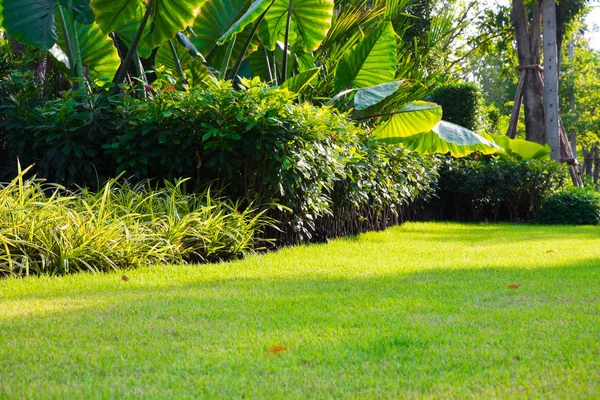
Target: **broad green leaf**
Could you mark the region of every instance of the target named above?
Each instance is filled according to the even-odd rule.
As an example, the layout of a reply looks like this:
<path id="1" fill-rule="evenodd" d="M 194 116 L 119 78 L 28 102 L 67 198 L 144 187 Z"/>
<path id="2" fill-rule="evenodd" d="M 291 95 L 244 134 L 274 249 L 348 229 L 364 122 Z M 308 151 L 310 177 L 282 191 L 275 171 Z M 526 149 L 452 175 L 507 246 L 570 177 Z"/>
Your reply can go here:
<path id="1" fill-rule="evenodd" d="M 129 22 L 119 27 L 114 33 L 119 36 L 119 37 L 128 48 L 130 47 L 137 31 L 143 18 L 145 10 L 145 7 L 138 7 Z M 152 53 L 153 49 L 148 46 L 143 42 L 140 42 L 137 49 L 139 56 L 143 58 L 148 58 Z M 147 24 L 142 37 L 147 36 L 150 28 Z"/>
<path id="2" fill-rule="evenodd" d="M 401 143 L 407 148 L 422 154 L 449 154 L 454 157 L 463 157 L 475 152 L 483 154 L 492 154 L 504 152 L 501 147 L 470 130 L 454 124 L 444 121 L 442 121 L 429 132 L 422 134 L 417 134 L 410 137 L 402 138 Z"/>
<path id="3" fill-rule="evenodd" d="M 363 39 L 350 51 L 341 59 L 336 69 L 335 84 L 336 91 L 341 91 L 349 87 L 360 88 L 374 86 L 395 80 L 396 68 L 396 37 L 392 23 L 385 23 L 377 28 Z"/>
<path id="4" fill-rule="evenodd" d="M 153 7 L 149 22 L 149 28 L 143 39 L 143 43 L 152 50 L 164 41 L 173 39 L 178 32 L 183 30 L 190 25 L 198 14 L 200 7 L 205 0 L 153 0 Z M 108 33 L 118 31 L 129 25 L 139 13 L 139 7 L 145 12 L 147 2 L 142 0 L 93 0 L 92 7 L 96 15 L 96 21 L 104 33 Z"/>
<path id="5" fill-rule="evenodd" d="M 154 0 L 154 6 L 151 19 L 149 35 L 144 38 L 144 41 L 149 47 L 154 48 L 158 46 L 164 41 L 173 39 L 178 32 L 183 30 L 192 24 L 194 20 L 198 15 L 201 5 L 207 0 Z"/>
<path id="6" fill-rule="evenodd" d="M 96 16 L 96 22 L 105 34 L 118 31 L 129 24 L 138 15 L 143 15 L 143 11 L 145 10 L 145 3 L 141 0 L 93 0 L 91 4 L 93 10 Z"/>
<path id="7" fill-rule="evenodd" d="M 234 36 L 238 34 L 243 31 L 246 26 L 255 22 L 271 5 L 275 0 L 255 0 L 241 17 L 231 25 L 227 31 L 217 40 L 221 44 L 230 40 Z"/>
<path id="8" fill-rule="evenodd" d="M 283 83 L 280 87 L 282 88 L 286 88 L 291 91 L 297 93 L 302 93 L 307 86 L 317 77 L 320 71 L 320 68 L 313 68 L 312 70 L 306 71 L 298 74 L 290 78 Z"/>
<path id="9" fill-rule="evenodd" d="M 354 103 L 355 109 L 361 111 L 379 103 L 396 92 L 402 85 L 404 81 L 395 81 L 357 90 L 354 99 Z"/>
<path id="10" fill-rule="evenodd" d="M 95 80 L 102 79 L 112 79 L 116 73 L 121 61 L 113 41 L 108 35 L 104 34 L 96 23 L 86 24 L 75 22 L 82 64 L 89 70 L 91 78 Z M 65 40 L 60 23 L 56 23 L 60 33 L 57 45 L 62 49 L 66 49 L 66 45 Z M 53 52 L 53 54 L 58 61 L 62 61 L 57 57 L 61 54 L 57 52 Z M 69 67 L 68 63 L 64 63 Z"/>
<path id="11" fill-rule="evenodd" d="M 489 134 L 489 136 L 494 142 L 505 150 L 508 156 L 520 159 L 541 159 L 550 160 L 551 149 L 547 144 L 543 145 L 522 139 L 512 139 L 506 136 Z"/>
<path id="12" fill-rule="evenodd" d="M 416 101 L 406 105 L 397 111 L 388 119 L 380 124 L 374 129 L 372 134 L 375 139 L 391 143 L 397 143 L 403 138 L 409 137 L 420 133 L 424 133 L 429 131 L 441 121 L 442 115 L 442 109 L 438 104 L 420 101 Z"/>
<path id="13" fill-rule="evenodd" d="M 290 42 L 298 49 L 308 53 L 317 49 L 326 36 L 331 26 L 334 10 L 334 0 L 293 0 L 292 7 L 292 26 L 293 32 L 296 36 L 295 40 Z M 263 22 L 259 30 L 259 36 L 265 46 L 270 50 L 274 50 L 278 41 L 284 42 L 288 14 L 289 0 L 276 0 L 267 13 Z"/>
<path id="14" fill-rule="evenodd" d="M 43 49 L 48 50 L 55 44 L 58 37 L 55 21 L 55 12 L 58 5 L 64 6 L 65 12 L 73 12 L 74 19 L 79 22 L 86 23 L 93 21 L 94 16 L 90 8 L 90 0 L 72 0 L 70 9 L 67 0 L 2 0 L 2 24 L 8 35 L 13 37 L 20 42 L 25 44 Z"/>
<path id="15" fill-rule="evenodd" d="M 225 45 L 217 47 L 218 41 L 246 11 L 252 0 L 207 0 L 201 7 L 198 16 L 191 27 L 193 34 L 188 36 L 192 42 L 206 58 L 210 55 L 210 65 L 221 65 L 228 46 Z M 237 60 L 250 33 L 251 27 L 249 26 L 238 34 L 232 54 L 232 59 Z M 258 38 L 254 38 L 253 42 L 247 54 L 243 56 L 247 56 L 256 50 L 259 42 Z"/>

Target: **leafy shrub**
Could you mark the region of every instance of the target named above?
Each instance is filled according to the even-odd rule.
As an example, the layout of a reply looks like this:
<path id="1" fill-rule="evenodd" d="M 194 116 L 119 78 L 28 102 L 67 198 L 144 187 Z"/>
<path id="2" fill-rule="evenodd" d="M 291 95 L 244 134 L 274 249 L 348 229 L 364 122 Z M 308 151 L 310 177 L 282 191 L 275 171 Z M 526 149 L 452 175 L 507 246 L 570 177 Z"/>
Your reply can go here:
<path id="1" fill-rule="evenodd" d="M 68 185 L 75 183 L 89 186 L 122 172 L 136 180 L 172 181 L 180 177 L 190 177 L 185 189 L 197 190 L 208 185 L 228 197 L 246 204 L 278 204 L 270 211 L 270 216 L 280 221 L 280 230 L 270 230 L 267 235 L 288 243 L 300 240 L 315 240 L 373 229 L 379 229 L 402 221 L 415 209 L 417 201 L 431 195 L 437 176 L 437 164 L 397 147 L 376 144 L 368 139 L 366 131 L 352 123 L 346 116 L 331 108 L 296 103 L 296 95 L 286 89 L 273 89 L 257 80 L 243 80 L 244 90 L 234 90 L 229 82 L 220 82 L 209 88 L 183 92 L 172 90 L 160 81 L 155 83 L 153 98 L 139 100 L 129 96 L 80 98 L 73 92 L 32 109 L 12 100 L 6 104 L 0 124 L 12 160 L 19 156 L 29 163 L 36 163 L 36 171 L 40 176 Z"/>
<path id="2" fill-rule="evenodd" d="M 543 201 L 537 220 L 538 222 L 546 224 L 585 225 L 596 225 L 600 224 L 600 193 L 594 191 L 589 189 L 575 187 L 571 187 L 553 194 Z"/>
<path id="3" fill-rule="evenodd" d="M 439 191 L 440 203 L 436 204 L 439 209 L 438 217 L 443 219 L 482 220 L 530 220 L 535 218 L 543 199 L 557 191 L 569 181 L 568 168 L 553 161 L 529 160 L 514 161 L 493 158 L 483 159 L 455 159 L 445 158 L 440 173 L 440 184 Z"/>
<path id="4" fill-rule="evenodd" d="M 451 84 L 437 88 L 432 95 L 432 101 L 442 106 L 444 119 L 445 120 L 475 131 L 484 127 L 485 114 L 482 94 L 478 86 L 473 83 L 461 82 Z"/>
<path id="5" fill-rule="evenodd" d="M 126 182 L 119 184 L 114 180 L 108 181 L 99 192 L 91 192 L 87 189 L 72 191 L 34 179 L 25 180 L 22 171 L 16 179 L 0 188 L 0 273 L 21 275 L 40 274 L 58 275 L 79 271 L 95 272 L 163 263 L 179 263 L 187 261 L 211 261 L 237 257 L 260 247 L 259 233 L 271 222 L 263 213 L 212 197 L 209 191 L 194 195 L 184 194 L 181 182 L 157 190 L 146 182 L 133 186 Z"/>

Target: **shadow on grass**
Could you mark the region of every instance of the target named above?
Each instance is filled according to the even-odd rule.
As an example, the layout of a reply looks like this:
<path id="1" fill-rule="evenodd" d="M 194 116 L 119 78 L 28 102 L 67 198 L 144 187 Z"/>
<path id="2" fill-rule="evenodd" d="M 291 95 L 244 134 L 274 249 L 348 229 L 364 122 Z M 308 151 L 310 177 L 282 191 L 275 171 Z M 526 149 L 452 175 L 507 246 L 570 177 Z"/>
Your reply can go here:
<path id="1" fill-rule="evenodd" d="M 565 394 L 590 391 L 600 365 L 600 295 L 597 284 L 600 277 L 599 260 L 591 259 L 560 267 L 536 269 L 503 268 L 435 270 L 385 276 L 348 279 L 310 278 L 233 279 L 160 287 L 129 286 L 119 291 L 97 288 L 93 294 L 44 299 L 57 307 L 36 313 L 19 315 L 0 321 L 0 373 L 3 377 L 0 390 L 10 397 L 39 387 L 37 394 L 103 397 L 102 393 L 119 396 L 295 397 L 380 396 L 393 394 L 405 397 L 427 395 L 448 397 L 478 394 L 545 394 L 544 386 L 568 377 L 589 376 Z M 280 356 L 270 355 L 266 349 L 278 343 L 287 346 L 288 351 Z M 507 287 L 515 282 L 521 286 L 514 291 Z"/>

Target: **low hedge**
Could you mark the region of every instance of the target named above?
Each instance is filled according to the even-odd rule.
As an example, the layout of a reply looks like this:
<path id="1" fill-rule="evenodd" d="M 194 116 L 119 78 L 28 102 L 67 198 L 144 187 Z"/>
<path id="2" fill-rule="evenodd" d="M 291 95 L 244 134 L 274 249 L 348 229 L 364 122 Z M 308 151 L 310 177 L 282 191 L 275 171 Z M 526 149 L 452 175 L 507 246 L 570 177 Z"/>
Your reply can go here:
<path id="1" fill-rule="evenodd" d="M 584 225 L 596 225 L 600 224 L 600 193 L 591 189 L 574 187 L 570 187 L 553 194 L 543 201 L 538 217 L 537 222 L 545 224 Z"/>
<path id="2" fill-rule="evenodd" d="M 431 209 L 435 218 L 444 219 L 475 221 L 529 221 L 535 219 L 544 199 L 565 186 L 569 180 L 568 168 L 553 161 L 527 160 L 516 161 L 475 156 L 471 158 L 461 159 L 443 158 L 438 191 L 438 201 L 432 204 Z"/>

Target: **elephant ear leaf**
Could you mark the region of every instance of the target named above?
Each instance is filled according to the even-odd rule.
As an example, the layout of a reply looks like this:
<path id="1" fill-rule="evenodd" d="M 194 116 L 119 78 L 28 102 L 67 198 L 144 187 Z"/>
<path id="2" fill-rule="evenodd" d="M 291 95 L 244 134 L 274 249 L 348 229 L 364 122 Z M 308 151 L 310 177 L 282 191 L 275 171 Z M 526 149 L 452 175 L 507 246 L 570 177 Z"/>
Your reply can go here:
<path id="1" fill-rule="evenodd" d="M 335 89 L 339 92 L 349 87 L 360 88 L 374 86 L 393 81 L 395 78 L 397 60 L 396 59 L 396 36 L 392 24 L 388 22 L 374 29 L 371 33 L 361 40 L 358 44 L 341 59 L 336 70 L 335 81 Z"/>
<path id="2" fill-rule="evenodd" d="M 489 137 L 498 145 L 504 149 L 509 157 L 520 159 L 532 159 L 549 160 L 550 158 L 551 149 L 547 144 L 543 145 L 522 139 L 512 139 L 506 136 L 490 134 Z"/>
<path id="3" fill-rule="evenodd" d="M 94 20 L 94 15 L 90 7 L 90 0 L 73 0 L 69 2 L 66 0 L 3 0 L 0 6 L 2 9 L 1 24 L 9 35 L 13 37 L 20 42 L 25 44 L 47 50 L 53 47 L 58 37 L 55 21 L 55 12 L 59 4 L 67 12 L 71 12 L 76 22 L 90 23 Z"/>
<path id="4" fill-rule="evenodd" d="M 243 31 L 248 25 L 253 23 L 258 20 L 263 13 L 273 4 L 275 0 L 255 0 L 242 16 L 230 26 L 228 30 L 220 37 L 218 41 L 221 44 L 230 40 L 236 35 Z"/>
<path id="5" fill-rule="evenodd" d="M 75 22 L 75 27 L 77 34 L 82 63 L 89 71 L 91 77 L 95 80 L 101 79 L 108 80 L 112 79 L 116 73 L 121 61 L 113 41 L 108 35 L 104 34 L 96 23 L 86 24 Z M 53 47 L 51 52 L 57 60 L 63 62 L 62 52 Z M 65 36 L 61 34 L 57 42 L 59 49 L 66 49 Z M 62 27 L 59 20 L 57 26 L 59 32 L 62 32 Z M 69 68 L 68 62 L 64 64 Z"/>
<path id="6" fill-rule="evenodd" d="M 442 116 L 442 107 L 436 104 L 422 101 L 416 101 L 406 105 L 397 111 L 389 118 L 375 127 L 372 133 L 373 137 L 377 140 L 389 143 L 399 143 L 404 138 L 418 134 L 427 132 L 434 128 L 441 120 Z"/>
<path id="7" fill-rule="evenodd" d="M 96 16 L 96 22 L 104 33 L 107 34 L 118 31 L 129 24 L 141 10 L 145 9 L 144 4 L 142 0 L 94 0 L 92 3 L 92 8 Z"/>
<path id="8" fill-rule="evenodd" d="M 364 88 L 357 90 L 354 99 L 354 106 L 356 110 L 361 111 L 365 110 L 370 107 L 378 104 L 385 99 L 397 92 L 404 82 L 405 81 L 400 80 L 398 81 L 394 81 L 378 85 Z"/>
<path id="9" fill-rule="evenodd" d="M 297 36 L 293 43 L 296 48 L 304 52 L 308 53 L 316 50 L 325 38 L 331 27 L 334 13 L 334 0 L 292 0 L 291 24 L 293 31 L 293 36 Z M 259 36 L 266 48 L 272 51 L 274 50 L 278 41 L 284 41 L 287 21 L 288 12 L 290 4 L 290 0 L 275 0 L 266 15 L 264 20 L 259 29 Z"/>
<path id="10" fill-rule="evenodd" d="M 207 0 L 155 0 L 150 23 L 150 31 L 144 40 L 147 46 L 151 48 L 156 48 L 164 41 L 173 39 L 178 32 L 182 31 L 192 24 L 194 20 L 197 16 L 201 5 Z"/>
<path id="11" fill-rule="evenodd" d="M 449 154 L 454 157 L 463 157 L 475 152 L 483 154 L 491 154 L 502 153 L 503 149 L 491 141 L 466 128 L 444 121 L 440 121 L 433 129 L 426 133 L 418 134 L 408 137 L 402 138 L 401 141 L 405 147 L 421 154 Z"/>
<path id="12" fill-rule="evenodd" d="M 320 68 L 313 68 L 313 69 L 300 73 L 292 77 L 284 82 L 280 87 L 282 88 L 286 88 L 291 91 L 297 93 L 302 93 L 307 86 L 317 77 L 320 71 Z"/>

